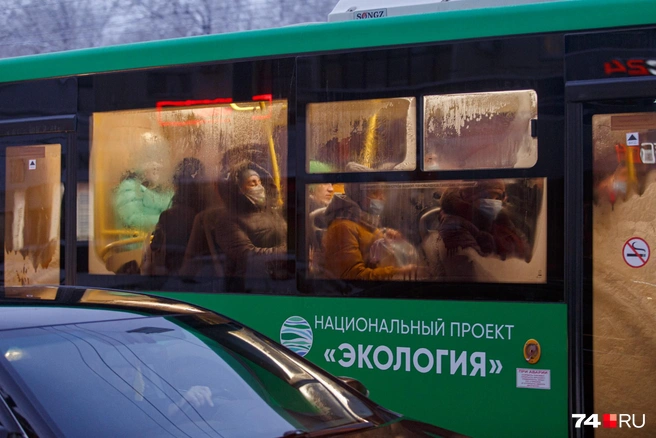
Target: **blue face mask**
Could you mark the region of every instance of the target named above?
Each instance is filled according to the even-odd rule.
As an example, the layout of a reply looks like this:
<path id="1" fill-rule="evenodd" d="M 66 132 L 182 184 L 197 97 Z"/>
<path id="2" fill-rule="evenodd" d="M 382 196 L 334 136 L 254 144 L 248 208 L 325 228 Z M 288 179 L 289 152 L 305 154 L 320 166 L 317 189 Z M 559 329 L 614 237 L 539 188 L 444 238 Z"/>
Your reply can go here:
<path id="1" fill-rule="evenodd" d="M 370 199 L 369 201 L 369 205 L 368 212 L 373 215 L 377 216 L 381 215 L 385 206 L 385 202 L 382 200 L 374 199 Z"/>
<path id="2" fill-rule="evenodd" d="M 503 200 L 487 199 L 480 199 L 478 209 L 489 219 L 493 221 L 496 219 L 499 213 L 503 207 Z"/>

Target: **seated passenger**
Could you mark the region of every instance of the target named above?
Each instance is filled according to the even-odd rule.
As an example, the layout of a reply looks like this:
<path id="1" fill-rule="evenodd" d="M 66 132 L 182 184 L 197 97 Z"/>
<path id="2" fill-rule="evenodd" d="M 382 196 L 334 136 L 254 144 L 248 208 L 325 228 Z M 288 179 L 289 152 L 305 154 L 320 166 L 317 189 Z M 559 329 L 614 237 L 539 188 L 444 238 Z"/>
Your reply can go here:
<path id="1" fill-rule="evenodd" d="M 410 264 L 402 266 L 387 265 L 379 267 L 376 257 L 372 257 L 372 245 L 381 239 L 401 239 L 400 232 L 390 229 L 380 228 L 380 215 L 383 211 L 385 200 L 385 195 L 382 189 L 377 187 L 367 188 L 358 184 L 347 184 L 345 195 L 335 195 L 327 209 L 325 215 L 329 226 L 324 237 L 325 259 L 325 268 L 328 273 L 337 278 L 352 280 L 380 280 L 389 279 L 397 275 L 408 274 L 416 270 L 416 265 Z"/>
<path id="2" fill-rule="evenodd" d="M 176 275 L 182 266 L 186 248 L 191 234 L 193 222 L 196 214 L 205 209 L 209 198 L 205 186 L 203 165 L 197 158 L 186 157 L 176 167 L 173 178 L 175 193 L 173 197 L 171 207 L 162 213 L 156 226 L 150 246 L 150 258 L 145 257 L 141 272 L 145 274 Z"/>
<path id="3" fill-rule="evenodd" d="M 116 217 L 116 226 L 120 229 L 131 229 L 148 232 L 153 231 L 161 213 L 169 207 L 173 196 L 173 191 L 160 184 L 161 163 L 150 162 L 143 169 L 127 172 L 122 176 L 121 181 L 114 192 L 114 210 Z"/>
<path id="4" fill-rule="evenodd" d="M 313 184 L 309 186 L 309 200 L 308 211 L 311 212 L 320 208 L 327 207 L 333 197 L 334 193 L 334 189 L 332 183 L 322 183 L 318 184 Z"/>
<path id="5" fill-rule="evenodd" d="M 184 256 L 184 260 L 183 265 L 179 271 L 180 275 L 186 277 L 201 277 L 205 276 L 216 277 L 225 277 L 225 255 L 219 244 L 219 236 L 223 231 L 222 227 L 225 222 L 228 211 L 218 203 L 217 204 L 198 213 L 194 219 L 191 231 Z"/>
<path id="6" fill-rule="evenodd" d="M 311 184 L 308 189 L 309 197 L 306 209 L 307 213 L 306 222 L 310 234 L 308 243 L 309 247 L 308 260 L 310 272 L 315 272 L 323 267 L 323 238 L 327 225 L 324 212 L 332 199 L 334 194 L 334 189 L 332 183 L 322 183 L 318 184 Z"/>
<path id="7" fill-rule="evenodd" d="M 437 229 L 446 247 L 447 254 L 454 254 L 459 249 L 473 248 L 480 255 L 495 255 L 503 259 L 514 257 L 530 260 L 530 246 L 525 236 L 513 223 L 504 207 L 505 197 L 505 183 L 500 180 L 481 180 L 474 186 L 446 190 L 441 199 L 441 213 Z"/>
<path id="8" fill-rule="evenodd" d="M 268 277 L 276 256 L 287 252 L 287 223 L 276 208 L 273 194 L 275 190 L 270 175 L 262 168 L 253 163 L 243 163 L 232 168 L 228 174 L 221 194 L 226 206 L 226 213 L 219 228 L 221 232 L 216 234 L 219 246 L 227 256 L 225 270 L 225 275 L 236 281 L 229 283 L 229 287 L 240 289 L 244 287 L 246 277 L 262 278 Z"/>

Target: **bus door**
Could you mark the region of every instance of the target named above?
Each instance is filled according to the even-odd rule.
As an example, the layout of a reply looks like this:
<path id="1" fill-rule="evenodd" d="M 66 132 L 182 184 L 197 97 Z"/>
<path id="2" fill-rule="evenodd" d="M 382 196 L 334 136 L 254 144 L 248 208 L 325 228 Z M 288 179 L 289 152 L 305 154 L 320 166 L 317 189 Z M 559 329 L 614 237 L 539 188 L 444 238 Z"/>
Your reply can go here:
<path id="1" fill-rule="evenodd" d="M 0 236 L 3 242 L 3 250 L 0 255 L 3 271 L 2 281 L 5 286 L 58 285 L 65 281 L 65 252 L 62 237 L 67 233 L 63 229 L 65 212 L 75 208 L 75 187 L 66 185 L 65 160 L 69 136 L 74 127 L 74 117 L 67 118 L 51 117 L 41 119 L 0 122 L 0 186 L 0 206 L 3 216 L 0 220 L 3 230 Z M 73 196 L 71 209 L 63 207 L 69 196 Z"/>
<path id="2" fill-rule="evenodd" d="M 574 436 L 617 437 L 650 437 L 656 435 L 656 407 L 654 395 L 656 384 L 656 259 L 652 253 L 656 248 L 656 49 L 656 28 L 609 33 L 595 33 L 568 37 L 566 65 L 567 80 L 569 149 L 566 158 L 569 169 L 569 243 L 572 254 L 569 279 L 572 328 L 572 372 L 574 384 L 571 426 Z"/>

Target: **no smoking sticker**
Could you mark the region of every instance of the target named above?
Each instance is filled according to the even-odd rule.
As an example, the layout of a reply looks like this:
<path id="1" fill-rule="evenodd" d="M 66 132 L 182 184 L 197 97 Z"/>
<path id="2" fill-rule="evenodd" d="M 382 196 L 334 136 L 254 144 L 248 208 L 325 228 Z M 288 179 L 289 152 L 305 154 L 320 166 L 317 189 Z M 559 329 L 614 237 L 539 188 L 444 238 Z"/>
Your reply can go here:
<path id="1" fill-rule="evenodd" d="M 637 237 L 633 237 L 624 244 L 623 251 L 623 257 L 625 262 L 630 266 L 634 268 L 639 268 L 644 266 L 648 261 L 650 257 L 650 247 L 644 239 Z"/>

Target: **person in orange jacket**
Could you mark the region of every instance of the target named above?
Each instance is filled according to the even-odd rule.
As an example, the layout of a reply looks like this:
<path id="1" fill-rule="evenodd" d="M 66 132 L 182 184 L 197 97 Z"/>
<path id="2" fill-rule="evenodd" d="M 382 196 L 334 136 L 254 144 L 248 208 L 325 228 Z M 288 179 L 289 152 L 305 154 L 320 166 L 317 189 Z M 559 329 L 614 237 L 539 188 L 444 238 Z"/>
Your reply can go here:
<path id="1" fill-rule="evenodd" d="M 346 194 L 335 194 L 325 213 L 328 228 L 324 237 L 325 259 L 325 270 L 331 275 L 337 278 L 351 280 L 383 280 L 411 273 L 416 269 L 416 265 L 412 264 L 401 266 L 392 265 L 380 266 L 372 255 L 372 245 L 381 239 L 401 240 L 402 236 L 398 231 L 380 227 L 380 216 L 385 206 L 385 194 L 381 187 L 368 187 L 362 184 L 347 184 L 346 189 Z"/>

